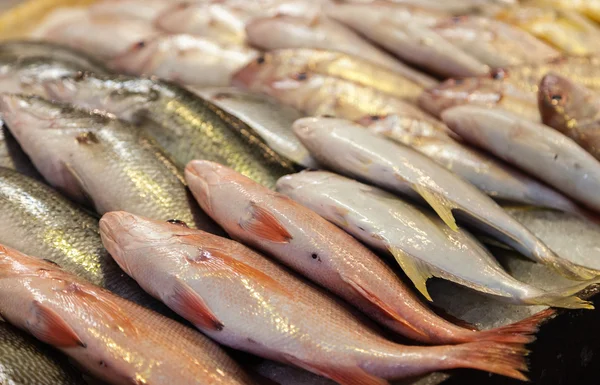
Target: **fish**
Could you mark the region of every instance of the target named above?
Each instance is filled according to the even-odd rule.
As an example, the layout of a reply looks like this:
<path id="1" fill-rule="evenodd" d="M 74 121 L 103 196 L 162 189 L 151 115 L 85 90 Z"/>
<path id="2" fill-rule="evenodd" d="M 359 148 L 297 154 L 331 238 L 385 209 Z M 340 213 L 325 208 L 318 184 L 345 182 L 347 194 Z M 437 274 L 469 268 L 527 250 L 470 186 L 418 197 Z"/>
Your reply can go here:
<path id="1" fill-rule="evenodd" d="M 408 102 L 360 84 L 333 76 L 325 75 L 308 71 L 304 72 L 279 74 L 277 66 L 264 65 L 258 62 L 259 65 L 246 66 L 235 74 L 232 81 L 234 86 L 255 92 L 259 92 L 273 97 L 283 104 L 290 106 L 302 111 L 311 116 L 326 115 L 341 117 L 351 120 L 356 120 L 368 115 L 385 115 L 395 113 L 408 114 L 428 119 L 427 115 L 417 107 Z"/>
<path id="2" fill-rule="evenodd" d="M 535 0 L 534 4 L 540 6 L 546 6 L 576 11 L 585 15 L 595 21 L 600 23 L 600 2 L 597 0 L 571 1 L 572 0 Z"/>
<path id="3" fill-rule="evenodd" d="M 596 92 L 557 74 L 549 73 L 540 82 L 538 97 L 540 113 L 543 123 L 557 130 L 572 139 L 597 159 L 600 160 L 600 98 Z"/>
<path id="4" fill-rule="evenodd" d="M 462 50 L 436 32 L 418 17 L 412 17 L 411 12 L 407 12 L 402 18 L 398 20 L 396 13 L 371 12 L 372 3 L 356 4 L 351 2 L 334 5 L 327 13 L 330 17 L 347 26 L 377 44 L 387 49 L 404 61 L 441 77 L 460 77 L 484 75 L 490 71 L 490 67 Z"/>
<path id="5" fill-rule="evenodd" d="M 102 0 L 91 4 L 88 9 L 89 14 L 94 18 L 124 18 L 137 19 L 152 23 L 157 18 L 171 6 L 170 2 L 162 0 Z"/>
<path id="6" fill-rule="evenodd" d="M 495 18 L 521 28 L 556 47 L 568 55 L 591 55 L 599 52 L 600 46 L 596 38 L 600 30 L 592 21 L 575 11 L 548 7 L 539 7 L 522 5 L 518 7 L 507 8 L 495 14 Z"/>
<path id="7" fill-rule="evenodd" d="M 35 166 L 48 182 L 74 201 L 84 204 L 89 204 L 100 214 L 120 208 L 126 208 L 130 211 L 165 220 L 176 219 L 210 231 L 219 231 L 218 227 L 198 208 L 184 183 L 183 177 L 157 146 L 132 126 L 105 114 L 76 109 L 64 104 L 51 102 L 36 96 L 26 96 L 15 94 L 0 95 L 0 115 L 24 150 L 31 158 Z"/>
<path id="8" fill-rule="evenodd" d="M 501 242 L 506 243 L 534 261 L 545 264 L 567 278 L 583 280 L 594 279 L 598 273 L 560 258 L 528 230 L 504 211 L 498 204 L 474 186 L 422 154 L 406 146 L 392 142 L 369 132 L 357 124 L 340 119 L 322 117 L 320 118 L 304 118 L 295 122 L 293 128 L 300 140 L 321 165 L 330 169 L 412 198 L 425 201 L 452 230 L 457 231 L 456 214 L 461 223 L 468 223 L 487 233 Z"/>
<path id="9" fill-rule="evenodd" d="M 293 122 L 303 116 L 300 112 L 290 107 L 282 105 L 273 99 L 266 96 L 245 91 L 230 87 L 231 88 L 206 88 L 194 90 L 197 94 L 231 114 L 253 128 L 272 149 L 282 156 L 306 168 L 314 168 L 318 165 L 312 158 L 305 147 L 300 143 L 291 130 Z"/>
<path id="10" fill-rule="evenodd" d="M 445 123 L 465 140 L 522 169 L 594 210 L 600 210 L 600 197 L 595 193 L 600 187 L 600 162 L 571 139 L 545 125 L 528 121 L 502 110 L 488 109 L 475 106 L 458 106 L 443 112 L 442 117 Z"/>
<path id="11" fill-rule="evenodd" d="M 263 53 L 254 60 L 248 63 L 243 71 L 246 72 L 263 71 L 262 67 L 266 67 L 263 72 L 267 73 L 268 68 L 279 76 L 309 72 L 335 77 L 350 81 L 414 103 L 425 88 L 432 87 L 438 83 L 429 77 L 412 70 L 408 70 L 404 73 L 391 71 L 373 64 L 358 57 L 338 52 L 313 49 L 301 48 L 297 49 L 281 49 Z"/>
<path id="12" fill-rule="evenodd" d="M 495 68 L 523 64 L 541 64 L 559 57 L 561 53 L 544 42 L 519 28 L 502 22 L 481 16 L 470 15 L 447 18 L 432 26 L 433 30 L 445 39 L 490 67 Z"/>
<path id="13" fill-rule="evenodd" d="M 145 293 L 135 282 L 126 275 L 108 254 L 101 242 L 99 231 L 98 219 L 82 209 L 47 185 L 8 168 L 0 168 L 0 243 L 22 251 L 27 254 L 44 258 L 60 266 L 67 271 L 140 305 L 170 316 L 174 314 L 162 304 Z"/>
<path id="14" fill-rule="evenodd" d="M 228 86 L 234 73 L 258 56 L 258 51 L 248 47 L 227 42 L 223 42 L 218 39 L 191 35 L 178 34 L 176 35 L 162 35 L 147 39 L 143 39 L 135 42 L 126 51 L 112 59 L 108 65 L 117 72 L 138 75 L 152 75 L 186 85 L 201 86 Z"/>
<path id="15" fill-rule="evenodd" d="M 124 17 L 91 18 L 86 9 L 74 8 L 59 8 L 48 17 L 29 35 L 36 39 L 45 40 L 66 45 L 84 52 L 101 60 L 106 60 L 114 57 L 126 51 L 132 44 L 158 34 L 157 30 L 150 24 L 142 20 L 134 20 Z"/>
<path id="16" fill-rule="evenodd" d="M 253 365 L 252 364 L 252 369 L 266 378 L 279 385 L 336 385 L 336 383 L 326 378 L 301 369 L 267 360 L 263 360 Z"/>
<path id="17" fill-rule="evenodd" d="M 228 233 L 232 238 L 269 255 L 316 283 L 341 297 L 373 319 L 391 330 L 415 340 L 430 344 L 453 344 L 481 340 L 517 343 L 527 342 L 522 335 L 513 336 L 514 329 L 510 327 L 483 332 L 478 332 L 455 325 L 439 317 L 424 305 L 382 260 L 353 238 L 309 209 L 304 207 L 282 194 L 267 189 L 231 170 L 217 164 L 203 161 L 192 161 L 186 169 L 186 179 L 199 203 Z"/>
<path id="18" fill-rule="evenodd" d="M 313 17 L 292 16 L 280 14 L 280 15 L 255 18 L 246 25 L 247 40 L 250 44 L 265 50 L 270 50 L 292 48 L 308 48 L 338 51 L 357 56 L 381 66 L 392 70 L 405 71 L 406 66 L 387 53 L 374 46 L 341 24 L 322 15 Z"/>
<path id="19" fill-rule="evenodd" d="M 0 322 L 0 363 L 2 367 L 2 382 L 8 385 L 28 385 L 32 384 L 41 385 L 88 385 L 88 382 L 83 379 L 81 374 L 76 371 L 65 358 L 20 330 L 4 322 Z"/>
<path id="20" fill-rule="evenodd" d="M 463 229 L 454 232 L 432 213 L 427 212 L 380 189 L 326 171 L 306 171 L 282 177 L 278 182 L 277 190 L 341 228 L 365 244 L 381 252 L 393 255 L 415 286 L 424 297 L 432 301 L 425 282 L 431 277 L 439 277 L 473 289 L 499 300 L 520 305 L 544 305 L 571 308 L 593 308 L 592 304 L 573 295 L 588 286 L 587 282 L 568 289 L 564 292 L 554 293 L 539 289 L 518 280 L 509 275 L 490 253 L 469 233 Z"/>
<path id="21" fill-rule="evenodd" d="M 17 171 L 21 174 L 26 175 L 34 179 L 43 180 L 43 178 L 36 169 L 35 167 L 5 126 L 3 124 L 0 128 L 0 168 L 6 168 Z"/>
<path id="22" fill-rule="evenodd" d="M 492 10 L 502 9 L 508 7 L 518 4 L 518 0 L 462 0 L 446 2 L 442 2 L 435 0 L 391 0 L 393 3 L 411 5 L 441 12 L 446 12 L 455 15 L 463 15 L 467 14 L 485 12 L 485 11 L 492 12 Z"/>
<path id="23" fill-rule="evenodd" d="M 188 90 L 170 82 L 152 79 L 136 78 L 124 76 L 98 76 L 88 73 L 78 76 L 65 77 L 43 83 L 48 98 L 74 104 L 82 108 L 104 110 L 112 113 L 139 126 L 163 148 L 170 158 L 181 171 L 191 159 L 199 159 L 212 160 L 226 165 L 266 186 L 274 186 L 280 176 L 294 172 L 295 168 L 294 164 L 270 149 L 266 142 L 245 123 L 213 104 L 199 97 Z"/>
<path id="24" fill-rule="evenodd" d="M 112 254 L 146 290 L 187 316 L 197 328 L 221 343 L 270 359 L 300 367 L 343 384 L 385 385 L 389 383 L 383 380 L 412 376 L 444 368 L 467 367 L 489 370 L 518 379 L 526 378 L 520 371 L 527 369 L 520 355 L 524 353 L 520 344 L 503 344 L 486 341 L 455 345 L 427 346 L 405 346 L 386 340 L 366 325 L 338 302 L 320 290 L 302 281 L 282 267 L 237 242 L 179 226 L 147 219 L 124 212 L 112 212 L 104 215 L 101 221 L 102 236 L 106 246 Z M 527 321 L 527 327 L 532 330 L 540 319 Z M 492 356 L 494 365 L 487 363 Z"/>
<path id="25" fill-rule="evenodd" d="M 474 148 L 463 142 L 447 127 L 440 122 L 436 125 L 430 124 L 430 122 L 408 116 L 390 115 L 386 116 L 368 116 L 357 122 L 366 126 L 370 131 L 417 150 L 468 181 L 494 199 L 550 208 L 583 215 L 581 208 L 563 195 L 509 165 Z"/>
<path id="26" fill-rule="evenodd" d="M 93 375 L 112 384 L 139 383 L 192 385 L 200 381 L 205 384 L 240 385 L 253 383 L 236 363 L 212 341 L 190 328 L 119 297 L 103 289 L 78 278 L 45 260 L 29 256 L 6 246 L 0 246 L 0 312 L 7 321 L 31 334 L 37 339 L 60 350 Z"/>
<path id="27" fill-rule="evenodd" d="M 532 121 L 540 121 L 539 110 L 537 105 L 535 93 L 521 90 L 515 87 L 509 81 L 488 77 L 478 77 L 480 78 L 449 79 L 424 91 L 418 99 L 418 104 L 422 109 L 439 118 L 444 110 L 451 107 L 461 105 L 474 105 L 501 108 L 512 112 Z"/>

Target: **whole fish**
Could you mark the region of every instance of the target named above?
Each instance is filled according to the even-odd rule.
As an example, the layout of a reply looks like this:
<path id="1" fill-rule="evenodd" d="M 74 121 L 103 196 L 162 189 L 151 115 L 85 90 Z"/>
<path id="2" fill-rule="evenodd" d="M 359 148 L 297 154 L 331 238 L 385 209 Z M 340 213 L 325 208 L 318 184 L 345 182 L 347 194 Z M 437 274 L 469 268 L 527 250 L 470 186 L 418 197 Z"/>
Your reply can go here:
<path id="1" fill-rule="evenodd" d="M 171 6 L 171 2 L 162 0 L 103 0 L 91 4 L 88 9 L 90 14 L 93 18 L 121 18 L 125 17 L 133 19 L 139 19 L 148 22 L 152 22 L 167 9 Z"/>
<path id="2" fill-rule="evenodd" d="M 0 249 L 0 311 L 5 319 L 12 324 L 27 331 L 39 340 L 59 349 L 96 377 L 113 384 L 172 384 L 191 385 L 200 383 L 214 385 L 252 384 L 246 375 L 219 347 L 207 338 L 187 327 L 128 301 L 76 277 L 66 272 L 49 262 L 26 255 L 3 245 Z"/>
<path id="3" fill-rule="evenodd" d="M 596 158 L 600 160 L 600 97 L 597 93 L 562 76 L 551 73 L 543 78 L 540 84 L 538 96 L 540 112 L 543 123 L 556 129 L 576 142 Z"/>
<path id="4" fill-rule="evenodd" d="M 334 19 L 346 25 L 377 44 L 387 49 L 403 60 L 442 77 L 459 77 L 481 75 L 488 73 L 490 69 L 487 65 L 457 47 L 434 31 L 426 23 L 421 23 L 419 17 L 414 17 L 408 12 L 406 16 L 400 19 L 394 17 L 395 13 L 388 14 L 368 11 L 373 5 L 369 3 L 357 4 L 351 2 L 338 4 L 329 9 L 328 15 Z"/>
<path id="5" fill-rule="evenodd" d="M 298 110 L 281 104 L 269 97 L 233 88 L 205 88 L 194 91 L 199 95 L 236 117 L 248 125 L 275 151 L 282 156 L 304 167 L 313 168 L 317 167 L 316 163 L 311 157 L 307 150 L 295 136 L 291 129 L 293 122 L 303 116 Z"/>
<path id="6" fill-rule="evenodd" d="M 391 70 L 405 71 L 406 66 L 388 54 L 374 46 L 341 24 L 324 16 L 306 17 L 282 15 L 280 14 L 275 16 L 256 18 L 246 25 L 247 38 L 250 43 L 262 49 L 267 50 L 290 48 L 311 48 L 338 51 L 357 56 Z"/>
<path id="7" fill-rule="evenodd" d="M 75 109 L 66 105 L 47 101 L 38 97 L 17 95 L 1 95 L 0 100 L 0 114 L 13 134 L 46 180 L 73 200 L 83 203 L 91 203 L 98 214 L 122 208 L 163 220 L 176 219 L 210 231 L 219 231 L 217 227 L 197 206 L 185 186 L 182 176 L 154 143 L 142 135 L 132 126 L 107 115 Z"/>
<path id="8" fill-rule="evenodd" d="M 441 165 L 465 179 L 493 198 L 503 200 L 556 209 L 581 214 L 581 209 L 568 198 L 507 164 L 473 148 L 459 140 L 454 139 L 455 134 L 440 122 L 436 126 L 427 121 L 407 116 L 390 115 L 388 116 L 370 116 L 360 120 L 360 124 L 364 125 L 372 132 L 408 146 L 426 155 Z"/>
<path id="9" fill-rule="evenodd" d="M 299 173 L 283 177 L 278 181 L 277 190 L 317 213 L 371 247 L 394 256 L 415 286 L 428 300 L 432 300 L 427 290 L 426 282 L 431 277 L 438 277 L 452 281 L 504 301 L 524 305 L 543 304 L 550 306 L 572 308 L 592 308 L 593 304 L 572 296 L 586 287 L 579 285 L 559 293 L 544 291 L 522 282 L 509 275 L 490 253 L 470 234 L 464 230 L 452 231 L 438 218 L 384 191 L 329 172 L 316 171 Z"/>
<path id="10" fill-rule="evenodd" d="M 489 18 L 477 16 L 463 16 L 444 19 L 432 27 L 435 32 L 465 52 L 493 68 L 511 65 L 544 63 L 558 57 L 560 52 L 528 33 L 517 27 Z"/>
<path id="11" fill-rule="evenodd" d="M 414 102 L 422 92 L 424 87 L 431 87 L 437 84 L 434 80 L 413 70 L 408 70 L 403 73 L 382 68 L 358 57 L 334 51 L 330 51 L 299 48 L 301 49 L 286 49 L 276 50 L 264 53 L 255 60 L 248 63 L 244 72 L 263 71 L 262 67 L 268 67 L 262 73 L 266 74 L 273 70 L 278 76 L 292 75 L 309 71 L 313 73 L 340 78 L 360 84 L 399 98 Z"/>
<path id="12" fill-rule="evenodd" d="M 286 73 L 280 74 L 277 66 L 272 66 L 268 63 L 259 63 L 255 61 L 250 65 L 246 66 L 233 76 L 233 84 L 238 87 L 266 94 L 273 97 L 282 103 L 303 111 L 308 115 L 329 115 L 341 117 L 351 120 L 356 120 L 368 115 L 383 115 L 395 113 L 403 113 L 428 119 L 427 114 L 408 102 L 360 84 L 333 76 L 310 72 Z"/>
<path id="13" fill-rule="evenodd" d="M 87 73 L 80 76 L 64 77 L 55 81 L 44 84 L 50 98 L 67 102 L 89 109 L 100 109 L 109 111 L 124 119 L 132 121 L 142 126 L 145 131 L 157 141 L 179 168 L 183 169 L 189 160 L 198 159 L 212 160 L 227 165 L 261 183 L 267 186 L 274 186 L 278 178 L 295 170 L 293 164 L 276 153 L 248 126 L 232 115 L 183 88 L 168 82 L 126 77 L 102 77 Z"/>
<path id="14" fill-rule="evenodd" d="M 241 68 L 258 56 L 258 51 L 245 46 L 220 41 L 217 39 L 198 36 L 179 34 L 181 35 L 162 35 L 146 40 L 137 41 L 125 52 L 110 61 L 109 66 L 119 72 L 138 75 L 153 75 L 187 85 L 200 86 L 228 86 L 232 75 Z"/>
<path id="15" fill-rule="evenodd" d="M 600 45 L 596 37 L 600 31 L 599 27 L 584 16 L 575 11 L 548 7 L 538 7 L 522 5 L 518 7 L 508 8 L 497 13 L 495 17 L 500 20 L 515 25 L 548 42 L 569 55 L 588 55 L 598 53 L 600 49 Z"/>
<path id="16" fill-rule="evenodd" d="M 66 358 L 59 355 L 54 351 L 43 344 L 5 322 L 0 322 L 0 363 L 2 367 L 2 383 L 8 385 L 29 385 L 33 384 L 40 385 L 84 385 L 88 384 L 76 370 L 67 362 Z"/>
<path id="17" fill-rule="evenodd" d="M 526 171 L 559 190 L 595 210 L 600 210 L 600 198 L 596 192 L 600 187 L 600 162 L 569 138 L 547 126 L 528 121 L 502 110 L 488 109 L 475 106 L 459 106 L 446 110 L 442 115 L 444 122 L 454 131 L 467 141 Z"/>
<path id="18" fill-rule="evenodd" d="M 526 91 L 516 88 L 509 82 L 501 79 L 497 80 L 489 77 L 476 77 L 478 78 L 450 79 L 424 91 L 419 98 L 418 103 L 421 108 L 433 115 L 439 117 L 444 110 L 454 106 L 466 104 L 501 108 L 533 121 L 540 121 L 539 112 L 536 101 L 535 93 Z"/>
<path id="19" fill-rule="evenodd" d="M 535 261 L 546 264 L 565 276 L 575 279 L 590 279 L 596 277 L 598 273 L 572 263 L 557 256 L 542 242 L 523 226 L 511 217 L 489 197 L 472 185 L 418 152 L 401 144 L 396 144 L 378 136 L 353 123 L 339 119 L 325 118 L 304 118 L 294 123 L 294 129 L 298 137 L 320 164 L 341 173 L 361 179 L 384 188 L 416 198 L 423 198 L 451 229 L 458 230 L 454 215 L 458 213 L 458 218 L 465 222 L 470 222 L 501 241 L 511 246 Z"/>
<path id="20" fill-rule="evenodd" d="M 282 267 L 234 241 L 175 225 L 148 220 L 125 212 L 113 212 L 105 215 L 101 220 L 102 236 L 106 246 L 121 265 L 151 293 L 190 319 L 200 330 L 221 343 L 267 358 L 294 365 L 327 377 L 343 385 L 384 385 L 389 383 L 382 378 L 391 379 L 412 376 L 444 368 L 468 367 L 488 370 L 519 379 L 526 378 L 520 371 L 527 369 L 520 356 L 523 352 L 520 344 L 503 344 L 487 341 L 431 347 L 404 346 L 388 341 L 373 331 L 344 307 L 323 292 L 297 278 Z M 540 320 L 527 322 L 530 329 Z"/>
<path id="21" fill-rule="evenodd" d="M 234 238 L 252 247 L 265 252 L 317 283 L 343 298 L 383 325 L 412 339 L 431 344 L 450 344 L 481 340 L 490 340 L 500 342 L 525 342 L 522 335 L 510 335 L 515 330 L 511 327 L 483 332 L 477 332 L 454 325 L 434 314 L 402 283 L 391 269 L 374 254 L 353 238 L 312 211 L 300 205 L 283 195 L 267 189 L 225 167 L 210 162 L 194 161 L 186 169 L 186 177 L 194 194 L 203 208 Z"/>
<path id="22" fill-rule="evenodd" d="M 116 17 L 106 18 L 92 18 L 85 9 L 71 8 L 60 8 L 55 11 L 30 35 L 37 39 L 41 39 L 63 44 L 82 51 L 104 60 L 109 59 L 126 51 L 132 44 L 158 34 L 157 30 L 143 20 L 133 20 L 129 18 L 120 18 Z"/>
<path id="23" fill-rule="evenodd" d="M 125 274 L 108 254 L 102 245 L 99 234 L 98 220 L 72 203 L 47 185 L 5 168 L 0 168 L 0 243 L 21 250 L 29 255 L 42 257 L 59 265 L 66 270 L 96 285 L 102 286 L 122 297 L 154 310 L 171 315 L 170 311 L 160 303 L 144 293 L 136 283 Z"/>

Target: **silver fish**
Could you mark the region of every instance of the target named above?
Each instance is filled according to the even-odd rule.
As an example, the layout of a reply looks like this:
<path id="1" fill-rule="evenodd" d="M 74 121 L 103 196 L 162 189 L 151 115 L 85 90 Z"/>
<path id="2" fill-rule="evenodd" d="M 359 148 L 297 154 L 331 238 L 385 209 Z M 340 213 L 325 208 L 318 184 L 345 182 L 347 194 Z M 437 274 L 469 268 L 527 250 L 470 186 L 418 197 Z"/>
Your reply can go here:
<path id="1" fill-rule="evenodd" d="M 311 157 L 307 150 L 296 137 L 291 129 L 293 122 L 303 116 L 300 112 L 293 108 L 279 103 L 270 97 L 233 88 L 203 88 L 194 90 L 194 92 L 241 120 L 252 128 L 274 151 L 300 165 L 310 168 L 316 167 L 316 163 Z"/>
<path id="2" fill-rule="evenodd" d="M 546 292 L 517 280 L 507 273 L 491 254 L 470 234 L 464 230 L 453 231 L 432 213 L 427 213 L 387 192 L 329 172 L 316 171 L 289 175 L 278 180 L 277 189 L 281 192 L 335 224 L 366 244 L 385 253 L 391 253 L 417 288 L 428 300 L 433 301 L 427 290 L 426 281 L 431 277 L 440 277 L 468 287 L 503 301 L 525 305 L 543 304 L 550 306 L 572 308 L 592 308 L 593 304 L 573 296 L 589 284 L 579 285 L 559 293 Z"/>
<path id="3" fill-rule="evenodd" d="M 600 162 L 569 138 L 547 126 L 523 119 L 506 111 L 472 106 L 459 106 L 442 112 L 443 120 L 449 127 L 467 141 L 486 150 L 537 177 L 569 196 L 596 210 L 600 210 L 600 197 L 597 193 L 600 189 Z"/>
<path id="4" fill-rule="evenodd" d="M 438 214 L 451 229 L 457 229 L 454 213 L 459 214 L 462 220 L 472 222 L 494 237 L 508 244 L 535 261 L 546 264 L 568 277 L 575 279 L 588 279 L 596 277 L 599 273 L 574 264 L 559 257 L 522 225 L 511 217 L 489 197 L 475 187 L 415 150 L 400 144 L 396 144 L 369 132 L 360 126 L 344 120 L 327 118 L 304 118 L 294 123 L 294 129 L 299 138 L 319 163 L 327 167 L 348 175 L 362 179 L 390 190 L 425 200 Z"/>
<path id="5" fill-rule="evenodd" d="M 284 268 L 236 242 L 206 233 L 146 219 L 123 212 L 113 212 L 105 215 L 101 220 L 102 236 L 106 246 L 119 264 L 149 292 L 161 299 L 185 316 L 210 337 L 229 346 L 271 359 L 297 366 L 332 379 L 342 385 L 384 385 L 389 383 L 382 378 L 394 379 L 422 374 L 441 368 L 468 367 L 488 370 L 519 379 L 526 378 L 518 371 L 526 368 L 520 356 L 523 352 L 520 345 L 501 344 L 487 341 L 464 344 L 426 347 L 400 345 L 386 340 L 372 330 L 337 301 L 291 274 Z M 540 319 L 527 322 L 535 325 Z"/>

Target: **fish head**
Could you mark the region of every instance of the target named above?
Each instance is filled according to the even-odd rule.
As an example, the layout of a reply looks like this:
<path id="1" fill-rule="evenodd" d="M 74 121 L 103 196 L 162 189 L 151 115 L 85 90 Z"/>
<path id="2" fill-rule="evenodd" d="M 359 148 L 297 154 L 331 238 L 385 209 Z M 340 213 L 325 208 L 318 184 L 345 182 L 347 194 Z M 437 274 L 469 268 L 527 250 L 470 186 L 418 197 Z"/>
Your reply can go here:
<path id="1" fill-rule="evenodd" d="M 198 22 L 209 21 L 209 15 L 205 12 L 198 12 L 198 10 L 206 10 L 201 8 L 204 4 L 196 4 L 195 2 L 187 1 L 178 2 L 164 10 L 155 20 L 155 25 L 160 29 L 171 32 L 182 32 L 194 27 L 194 23 Z"/>
<path id="2" fill-rule="evenodd" d="M 155 36 L 142 39 L 130 45 L 128 49 L 124 52 L 110 60 L 108 66 L 112 69 L 118 72 L 136 75 L 151 75 L 158 62 L 162 62 L 166 51 L 168 51 L 170 35 L 166 37 L 160 36 Z"/>
<path id="3" fill-rule="evenodd" d="M 232 77 L 232 85 L 238 87 L 257 91 L 261 91 L 260 86 L 262 80 L 270 74 L 270 61 L 271 55 L 267 53 L 263 53 L 236 72 Z"/>
<path id="4" fill-rule="evenodd" d="M 295 194 L 306 187 L 309 189 L 312 186 L 327 182 L 327 181 L 337 177 L 337 175 L 326 171 L 303 171 L 298 173 L 283 176 L 277 181 L 276 186 L 277 191 L 294 199 Z"/>

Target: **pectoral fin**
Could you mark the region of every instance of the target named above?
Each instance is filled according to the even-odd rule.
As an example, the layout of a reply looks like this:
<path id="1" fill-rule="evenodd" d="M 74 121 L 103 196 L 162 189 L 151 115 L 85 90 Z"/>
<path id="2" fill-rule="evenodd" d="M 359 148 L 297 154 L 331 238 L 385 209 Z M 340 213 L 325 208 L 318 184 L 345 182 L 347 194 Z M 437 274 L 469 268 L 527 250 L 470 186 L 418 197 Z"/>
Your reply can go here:
<path id="1" fill-rule="evenodd" d="M 414 188 L 417 192 L 435 211 L 446 224 L 450 228 L 455 231 L 459 230 L 452 212 L 452 210 L 454 207 L 451 202 L 440 194 L 433 191 L 425 187 L 419 185 L 415 185 Z"/>
<path id="2" fill-rule="evenodd" d="M 419 261 L 403 251 L 399 248 L 395 247 L 390 247 L 389 250 L 401 267 L 405 273 L 413 283 L 418 291 L 429 301 L 433 301 L 427 289 L 426 283 L 428 279 L 434 276 L 433 272 L 430 269 L 427 264 Z"/>
<path id="3" fill-rule="evenodd" d="M 245 230 L 260 238 L 276 243 L 288 243 L 293 237 L 277 219 L 266 209 L 254 203 L 251 203 L 250 208 L 250 218 L 240 222 L 240 226 Z"/>
<path id="4" fill-rule="evenodd" d="M 165 302 L 176 312 L 197 326 L 211 330 L 221 330 L 225 327 L 216 317 L 200 295 L 197 293 L 183 281 L 177 279 L 173 288 L 173 292 Z"/>
<path id="5" fill-rule="evenodd" d="M 27 320 L 27 329 L 39 340 L 57 347 L 65 347 L 86 346 L 75 332 L 56 312 L 37 301 L 33 301 L 33 310 L 34 316 L 31 321 Z"/>

